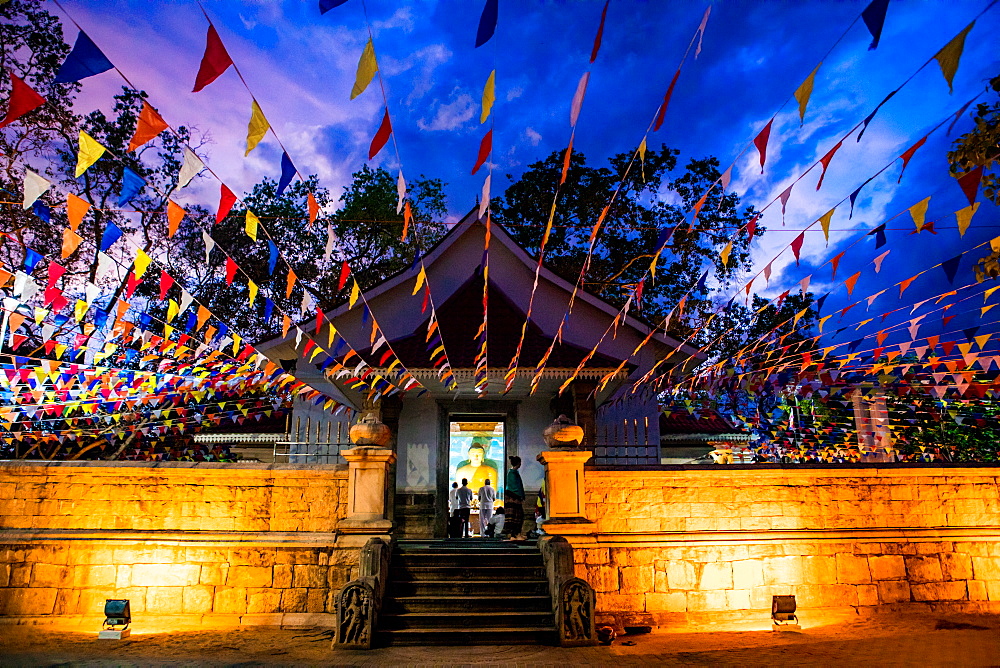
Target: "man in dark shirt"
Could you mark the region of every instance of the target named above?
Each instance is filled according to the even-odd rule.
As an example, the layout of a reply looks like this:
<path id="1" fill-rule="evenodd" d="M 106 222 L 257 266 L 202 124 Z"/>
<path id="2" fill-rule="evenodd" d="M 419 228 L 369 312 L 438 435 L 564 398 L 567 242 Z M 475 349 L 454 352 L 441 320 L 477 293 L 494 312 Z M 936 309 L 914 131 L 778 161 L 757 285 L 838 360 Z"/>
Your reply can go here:
<path id="1" fill-rule="evenodd" d="M 518 539 L 521 533 L 524 519 L 523 502 L 525 498 L 525 494 L 522 480 L 518 470 L 521 464 L 521 458 L 516 456 L 509 456 L 510 468 L 507 472 L 504 493 L 505 517 L 505 525 L 512 539 Z"/>
<path id="2" fill-rule="evenodd" d="M 470 517 L 472 504 L 473 494 L 472 490 L 468 487 L 468 479 L 462 478 L 462 484 L 458 489 L 456 494 L 458 502 L 457 516 L 461 518 L 463 530 L 463 537 L 467 538 L 470 537 Z"/>

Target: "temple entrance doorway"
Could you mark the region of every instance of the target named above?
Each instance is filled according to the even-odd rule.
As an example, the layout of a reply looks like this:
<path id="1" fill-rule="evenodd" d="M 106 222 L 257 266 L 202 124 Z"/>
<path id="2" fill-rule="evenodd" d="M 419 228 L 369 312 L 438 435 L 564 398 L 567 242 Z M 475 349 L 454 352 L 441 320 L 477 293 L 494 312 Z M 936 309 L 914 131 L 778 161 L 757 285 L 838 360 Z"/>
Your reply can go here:
<path id="1" fill-rule="evenodd" d="M 485 414 L 458 414 L 450 416 L 448 427 L 448 490 L 452 487 L 451 483 L 467 479 L 469 488 L 475 493 L 489 480 L 497 493 L 498 505 L 502 505 L 505 463 L 505 416 Z M 479 535 L 479 499 L 474 497 L 470 520 L 472 532 Z"/>

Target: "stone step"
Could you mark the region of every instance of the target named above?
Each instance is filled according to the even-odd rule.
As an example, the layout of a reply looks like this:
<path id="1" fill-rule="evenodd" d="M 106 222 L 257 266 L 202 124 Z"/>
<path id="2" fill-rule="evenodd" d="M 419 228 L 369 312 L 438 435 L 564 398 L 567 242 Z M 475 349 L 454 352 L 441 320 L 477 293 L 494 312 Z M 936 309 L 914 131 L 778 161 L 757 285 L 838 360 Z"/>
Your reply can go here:
<path id="1" fill-rule="evenodd" d="M 467 615 L 470 611 L 483 612 L 502 612 L 510 610 L 525 612 L 551 612 L 552 601 L 550 595 L 520 595 L 486 596 L 480 595 L 446 594 L 444 595 L 387 596 L 383 606 L 384 613 L 406 613 L 453 612 L 464 611 Z"/>
<path id="2" fill-rule="evenodd" d="M 543 645 L 555 645 L 557 641 L 555 628 L 547 626 L 537 627 L 502 628 L 496 627 L 473 630 L 463 626 L 449 628 L 380 630 L 377 638 L 380 645 L 427 645 L 450 646 L 495 645 L 497 646 L 538 644 Z"/>
<path id="3" fill-rule="evenodd" d="M 403 629 L 422 630 L 462 628 L 471 629 L 518 628 L 554 628 L 554 614 L 550 611 L 508 611 L 479 614 L 478 610 L 470 607 L 466 610 L 447 612 L 392 613 L 381 613 L 378 620 L 380 632 Z"/>
<path id="4" fill-rule="evenodd" d="M 416 580 L 440 580 L 463 581 L 472 580 L 483 583 L 524 580 L 536 580 L 546 578 L 545 569 L 542 565 L 532 566 L 517 566 L 505 565 L 485 566 L 477 564 L 470 564 L 458 566 L 450 565 L 437 565 L 415 566 L 393 563 L 390 567 L 390 581 Z"/>
<path id="5" fill-rule="evenodd" d="M 428 550 L 400 553 L 394 555 L 391 562 L 393 566 L 404 568 L 437 566 L 466 567 L 542 567 L 544 563 L 541 554 L 536 551 L 506 552 L 477 551 L 473 552 L 459 551 L 432 551 Z"/>
<path id="6" fill-rule="evenodd" d="M 462 580 L 425 579 L 417 581 L 408 580 L 390 580 L 387 587 L 387 597 L 466 595 L 471 596 L 488 593 L 496 597 L 511 596 L 548 595 L 548 581 L 540 578 L 515 581 L 507 579 L 501 581 L 489 582 Z"/>

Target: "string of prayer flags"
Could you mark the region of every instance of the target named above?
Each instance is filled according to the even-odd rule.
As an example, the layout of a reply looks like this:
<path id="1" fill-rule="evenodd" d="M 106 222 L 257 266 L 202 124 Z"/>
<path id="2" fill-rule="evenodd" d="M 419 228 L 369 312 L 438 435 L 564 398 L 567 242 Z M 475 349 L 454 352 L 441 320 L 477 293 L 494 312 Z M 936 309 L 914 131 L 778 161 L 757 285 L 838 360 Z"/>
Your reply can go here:
<path id="1" fill-rule="evenodd" d="M 681 70 L 679 67 L 675 72 L 672 78 L 659 109 L 657 115 L 654 125 L 653 130 L 658 132 L 664 121 L 666 112 L 674 89 L 680 74 Z"/>
<path id="2" fill-rule="evenodd" d="M 369 160 L 373 159 L 384 147 L 391 135 L 392 131 L 388 108 L 386 108 L 383 119 L 378 130 L 371 143 L 369 151 Z"/>
<path id="3" fill-rule="evenodd" d="M 493 132 L 491 128 L 486 134 L 481 141 L 476 162 L 472 170 L 471 174 L 475 174 L 484 163 L 491 153 L 492 151 L 492 136 Z"/>
<path id="4" fill-rule="evenodd" d="M 198 92 L 221 76 L 233 63 L 214 26 L 210 23 L 207 34 L 206 47 L 192 92 Z"/>
<path id="5" fill-rule="evenodd" d="M 177 187 L 178 189 L 186 187 L 190 182 L 204 167 L 203 161 L 192 151 L 186 147 L 184 149 L 184 159 L 178 175 L 178 182 Z"/>
<path id="6" fill-rule="evenodd" d="M 971 219 L 975 214 L 979 207 L 979 203 L 977 202 L 969 206 L 955 212 L 960 236 L 964 236 L 964 235 L 971 223 Z"/>
<path id="7" fill-rule="evenodd" d="M 799 104 L 800 125 L 804 123 L 804 116 L 808 102 L 812 94 L 816 75 L 823 62 L 820 62 L 798 88 L 793 95 Z"/>
<path id="8" fill-rule="evenodd" d="M 106 148 L 84 131 L 80 129 L 79 134 L 79 145 L 75 175 L 78 178 L 104 154 Z"/>
<path id="9" fill-rule="evenodd" d="M 873 0 L 863 11 L 861 16 L 873 39 L 869 47 L 869 51 L 877 48 L 883 28 L 888 6 L 889 0 Z"/>
<path id="10" fill-rule="evenodd" d="M 123 207 L 129 203 L 141 190 L 146 184 L 145 180 L 134 171 L 128 167 L 123 167 L 122 183 L 119 196 L 117 203 L 117 207 Z"/>
<path id="11" fill-rule="evenodd" d="M 476 48 L 480 47 L 491 39 L 494 35 L 498 19 L 498 0 L 486 0 L 480 19 L 478 26 L 475 44 Z"/>
<path id="12" fill-rule="evenodd" d="M 172 238 L 176 233 L 182 220 L 186 214 L 185 209 L 171 200 L 168 200 L 167 212 L 168 226 L 168 238 Z"/>
<path id="13" fill-rule="evenodd" d="M 829 165 L 836 152 L 841 148 L 843 141 L 841 140 L 825 155 L 820 160 L 822 171 L 816 186 L 816 190 L 818 191 L 822 185 Z"/>
<path id="14" fill-rule="evenodd" d="M 134 151 L 144 144 L 155 138 L 162 132 L 168 129 L 168 125 L 154 108 L 147 102 L 143 100 L 143 107 L 138 117 L 136 129 L 129 143 L 128 151 Z"/>
<path id="15" fill-rule="evenodd" d="M 957 179 L 959 185 L 969 202 L 970 206 L 974 204 L 982 177 L 983 170 L 983 166 L 981 165 L 974 168 Z"/>
<path id="16" fill-rule="evenodd" d="M 949 87 L 949 93 L 953 93 L 953 80 L 958 68 L 961 56 L 964 50 L 965 41 L 968 34 L 975 25 L 975 20 L 969 24 L 945 45 L 934 57 L 937 61 Z"/>
<path id="17" fill-rule="evenodd" d="M 54 78 L 53 83 L 67 83 L 76 82 L 88 77 L 103 73 L 115 67 L 110 61 L 89 37 L 86 33 L 80 30 L 73 48 Z"/>
<path id="18" fill-rule="evenodd" d="M 51 182 L 32 170 L 26 168 L 23 183 L 23 201 L 22 205 L 24 210 L 31 208 L 35 201 L 51 187 Z"/>
<path id="19" fill-rule="evenodd" d="M 358 63 L 356 74 L 356 78 L 351 91 L 350 100 L 354 99 L 364 92 L 373 79 L 378 69 L 372 38 L 370 38 L 364 48 Z"/>
<path id="20" fill-rule="evenodd" d="M 281 168 L 281 174 L 279 178 L 277 190 L 277 197 L 283 196 L 285 190 L 291 182 L 296 172 L 296 170 L 287 152 L 283 151 L 280 162 Z"/>
<path id="21" fill-rule="evenodd" d="M 245 233 L 252 241 L 256 242 L 259 223 L 259 218 L 251 211 L 247 209 L 245 217 Z"/>
<path id="22" fill-rule="evenodd" d="M 755 138 L 753 142 L 759 153 L 759 161 L 762 175 L 764 171 L 764 166 L 766 159 L 766 153 L 769 137 L 774 119 L 772 117 Z"/>
<path id="23" fill-rule="evenodd" d="M 228 215 L 231 211 L 236 201 L 236 196 L 225 184 L 221 184 L 220 202 L 215 219 L 216 224 L 221 223 Z"/>
<path id="24" fill-rule="evenodd" d="M 45 104 L 46 100 L 12 72 L 8 71 L 11 82 L 11 90 L 6 114 L 0 121 L 0 128 L 6 127 L 29 112 Z"/>
<path id="25" fill-rule="evenodd" d="M 248 124 L 245 157 L 256 147 L 266 134 L 270 126 L 259 105 L 255 99 L 252 102 L 252 110 L 251 117 Z"/>

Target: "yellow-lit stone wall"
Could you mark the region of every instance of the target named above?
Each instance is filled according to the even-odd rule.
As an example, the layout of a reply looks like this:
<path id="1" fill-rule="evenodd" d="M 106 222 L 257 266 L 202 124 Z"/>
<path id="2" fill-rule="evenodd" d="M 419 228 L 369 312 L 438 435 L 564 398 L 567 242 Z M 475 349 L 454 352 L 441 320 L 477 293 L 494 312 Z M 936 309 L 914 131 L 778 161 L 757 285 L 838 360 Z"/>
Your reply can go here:
<path id="1" fill-rule="evenodd" d="M 337 545 L 337 522 L 346 515 L 347 477 L 346 467 L 251 464 L 0 462 L 0 620 L 43 622 L 48 618 L 74 617 L 90 623 L 101 614 L 106 598 L 129 598 L 136 619 L 212 624 L 327 624 L 332 619 L 335 593 L 350 579 L 359 550 Z"/>
<path id="2" fill-rule="evenodd" d="M 606 621 L 658 624 L 710 612 L 707 616 L 738 618 L 752 610 L 770 610 L 772 594 L 795 594 L 800 609 L 860 607 L 939 602 L 1000 613 L 1000 468 L 910 468 L 814 470 L 718 469 L 693 470 L 623 471 L 585 470 L 586 524 L 551 528 L 553 533 L 564 533 L 574 546 L 577 575 L 591 583 L 597 594 L 597 607 Z"/>

